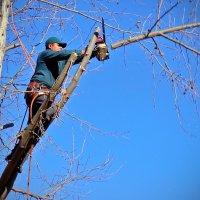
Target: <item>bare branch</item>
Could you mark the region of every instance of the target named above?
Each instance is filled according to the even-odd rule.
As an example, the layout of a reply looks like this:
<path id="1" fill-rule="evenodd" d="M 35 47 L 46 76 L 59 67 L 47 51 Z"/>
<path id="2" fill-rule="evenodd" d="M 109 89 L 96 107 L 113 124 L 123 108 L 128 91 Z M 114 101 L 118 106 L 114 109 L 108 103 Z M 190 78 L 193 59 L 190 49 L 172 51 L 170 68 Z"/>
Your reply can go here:
<path id="1" fill-rule="evenodd" d="M 159 31 L 155 31 L 150 33 L 144 34 L 131 38 L 117 42 L 111 45 L 111 48 L 114 49 L 127 45 L 131 43 L 137 42 L 142 40 L 158 36 L 163 36 L 161 35 L 166 34 L 179 31 L 192 28 L 199 27 L 200 25 L 200 23 L 193 23 L 195 24 L 190 24 L 179 26 L 174 27 L 167 29 L 166 29 Z"/>
<path id="2" fill-rule="evenodd" d="M 14 188 L 12 188 L 12 191 L 25 195 L 27 195 L 36 199 L 41 199 L 52 200 L 52 198 L 50 198 L 47 196 L 40 196 L 35 194 L 29 193 L 25 191 Z"/>
<path id="3" fill-rule="evenodd" d="M 22 45 L 19 43 L 15 43 L 17 44 L 10 45 L 6 47 L 5 48 L 5 53 L 7 51 L 18 47 Z"/>
<path id="4" fill-rule="evenodd" d="M 171 41 L 180 45 L 193 52 L 199 55 L 200 55 L 200 51 L 196 50 L 197 49 L 192 48 L 185 44 L 180 42 L 180 41 L 174 39 L 164 34 L 161 34 L 163 37 Z"/>
<path id="5" fill-rule="evenodd" d="M 168 10 L 160 17 L 159 17 L 149 31 L 148 34 L 151 32 L 161 19 L 172 10 L 181 2 L 179 1 Z"/>
<path id="6" fill-rule="evenodd" d="M 69 11 L 70 12 L 72 12 L 78 14 L 94 21 L 99 22 L 97 23 L 102 23 L 102 21 L 95 18 L 89 15 L 87 15 L 79 11 L 65 7 L 66 6 L 61 6 L 57 4 L 54 4 L 54 3 L 43 0 L 38 0 L 40 1 L 47 4 L 58 7 L 58 8 Z M 104 25 L 115 30 L 125 33 L 130 33 L 130 31 L 123 30 L 118 28 L 105 23 Z"/>

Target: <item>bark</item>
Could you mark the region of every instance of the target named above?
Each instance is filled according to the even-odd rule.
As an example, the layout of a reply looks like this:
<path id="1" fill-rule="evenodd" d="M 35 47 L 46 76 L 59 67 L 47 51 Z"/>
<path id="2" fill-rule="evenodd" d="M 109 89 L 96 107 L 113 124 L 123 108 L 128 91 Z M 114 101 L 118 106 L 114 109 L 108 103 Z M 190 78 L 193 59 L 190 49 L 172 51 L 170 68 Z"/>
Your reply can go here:
<path id="1" fill-rule="evenodd" d="M 9 11 L 10 5 L 10 1 L 8 0 L 1 0 L 0 5 L 0 76 L 1 78 L 2 68 L 3 60 L 5 52 L 6 36 L 6 32 L 8 21 Z"/>
<path id="2" fill-rule="evenodd" d="M 192 28 L 199 27 L 200 25 L 200 23 L 196 23 L 194 24 L 190 24 L 179 26 L 174 27 L 167 29 L 162 30 L 160 31 L 156 31 L 144 34 L 131 38 L 117 42 L 111 45 L 111 48 L 114 49 L 127 45 L 131 43 L 137 42 L 142 40 L 158 36 L 164 36 L 162 35 L 166 34 L 179 31 Z"/>

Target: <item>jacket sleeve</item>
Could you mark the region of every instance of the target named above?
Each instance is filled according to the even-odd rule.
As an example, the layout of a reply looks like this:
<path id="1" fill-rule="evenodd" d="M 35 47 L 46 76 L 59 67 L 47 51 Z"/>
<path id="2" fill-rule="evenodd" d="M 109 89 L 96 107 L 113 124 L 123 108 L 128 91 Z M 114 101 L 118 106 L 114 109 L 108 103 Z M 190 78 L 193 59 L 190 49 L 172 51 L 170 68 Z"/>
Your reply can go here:
<path id="1" fill-rule="evenodd" d="M 66 60 L 69 59 L 70 56 L 72 52 L 76 52 L 78 55 L 78 60 L 81 56 L 81 50 L 66 50 L 58 51 L 47 50 L 43 51 L 40 55 L 40 59 L 44 61 L 51 60 L 58 61 L 62 60 Z"/>

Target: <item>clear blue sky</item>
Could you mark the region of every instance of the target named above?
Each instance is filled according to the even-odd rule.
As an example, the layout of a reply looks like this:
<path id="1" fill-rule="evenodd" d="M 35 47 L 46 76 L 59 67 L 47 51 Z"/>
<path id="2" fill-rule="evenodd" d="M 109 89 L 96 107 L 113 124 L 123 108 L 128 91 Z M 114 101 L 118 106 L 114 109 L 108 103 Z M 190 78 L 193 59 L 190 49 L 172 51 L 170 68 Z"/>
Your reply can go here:
<path id="1" fill-rule="evenodd" d="M 137 44 L 110 51 L 110 59 L 101 64 L 93 60 L 88 69 L 98 69 L 84 74 L 73 95 L 64 110 L 91 124 L 102 131 L 114 133 L 117 135 L 102 134 L 91 130 L 90 133 L 86 126 L 62 114 L 61 115 L 62 120 L 50 127 L 48 133 L 65 151 L 71 151 L 71 132 L 74 131 L 75 137 L 75 146 L 77 154 L 81 151 L 81 145 L 85 135 L 90 134 L 87 139 L 83 155 L 83 163 L 87 162 L 87 166 L 93 166 L 104 161 L 109 155 L 112 159 L 111 166 L 109 173 L 113 174 L 106 181 L 93 182 L 67 188 L 68 191 L 81 197 L 86 200 L 200 200 L 200 157 L 200 126 L 195 106 L 189 95 L 177 94 L 182 115 L 181 124 L 176 111 L 175 98 L 171 84 L 161 73 L 161 69 L 155 63 L 156 78 L 153 78 L 153 69 L 149 55 L 145 55 L 144 50 Z M 44 137 L 38 148 L 34 153 L 34 157 L 38 161 L 41 168 L 48 174 L 54 173 L 56 175 L 67 169 L 62 160 L 56 157 L 57 153 L 52 146 L 47 137 Z M 124 1 L 117 6 L 114 2 L 111 10 L 116 11 L 133 12 L 147 17 L 151 13 L 155 16 L 156 1 L 145 1 L 141 3 L 134 1 Z M 82 27 L 83 40 L 87 38 L 93 22 L 77 15 L 77 24 Z M 131 15 L 131 19 L 121 16 L 116 17 L 122 28 L 127 29 L 138 20 L 138 16 Z M 30 185 L 33 193 L 42 190 L 42 185 L 38 190 L 38 174 Z M 113 35 L 107 39 L 109 44 L 117 41 L 123 35 L 115 31 Z M 26 175 L 21 174 L 22 179 L 18 179 L 15 186 L 19 188 L 23 185 Z M 65 37 L 64 33 L 50 31 L 49 35 Z M 70 43 L 69 48 L 78 48 L 80 41 Z M 178 61 L 169 60 L 169 66 L 179 66 Z M 73 28 L 71 34 L 67 32 L 67 42 L 74 35 Z M 82 10 L 87 9 L 87 5 L 78 4 Z M 116 25 L 106 16 L 106 23 Z M 166 49 L 167 57 L 171 57 L 170 52 Z M 107 34 L 112 34 L 111 30 L 107 28 Z M 39 45 L 38 51 L 42 50 L 43 46 Z M 178 15 L 183 12 L 177 8 Z M 86 28 L 85 21 L 89 24 Z M 197 100 L 197 107 L 200 101 Z M 183 130 L 187 129 L 189 133 Z M 10 200 L 14 197 L 9 197 Z"/>

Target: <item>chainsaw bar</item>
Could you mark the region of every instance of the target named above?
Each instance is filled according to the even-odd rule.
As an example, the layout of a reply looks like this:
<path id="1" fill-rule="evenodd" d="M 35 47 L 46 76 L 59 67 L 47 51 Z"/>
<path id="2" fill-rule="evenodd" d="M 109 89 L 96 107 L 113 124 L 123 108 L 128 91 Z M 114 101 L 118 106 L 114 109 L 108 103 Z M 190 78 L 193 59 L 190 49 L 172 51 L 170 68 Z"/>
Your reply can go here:
<path id="1" fill-rule="evenodd" d="M 104 18 L 102 16 L 102 26 L 103 38 L 105 44 L 106 42 L 105 29 Z"/>
<path id="2" fill-rule="evenodd" d="M 107 55 L 105 59 L 109 59 L 109 53 L 108 48 L 106 43 L 106 39 L 105 28 L 104 19 L 102 16 L 102 30 L 103 36 L 103 40 L 105 44 L 107 49 L 106 52 Z"/>

